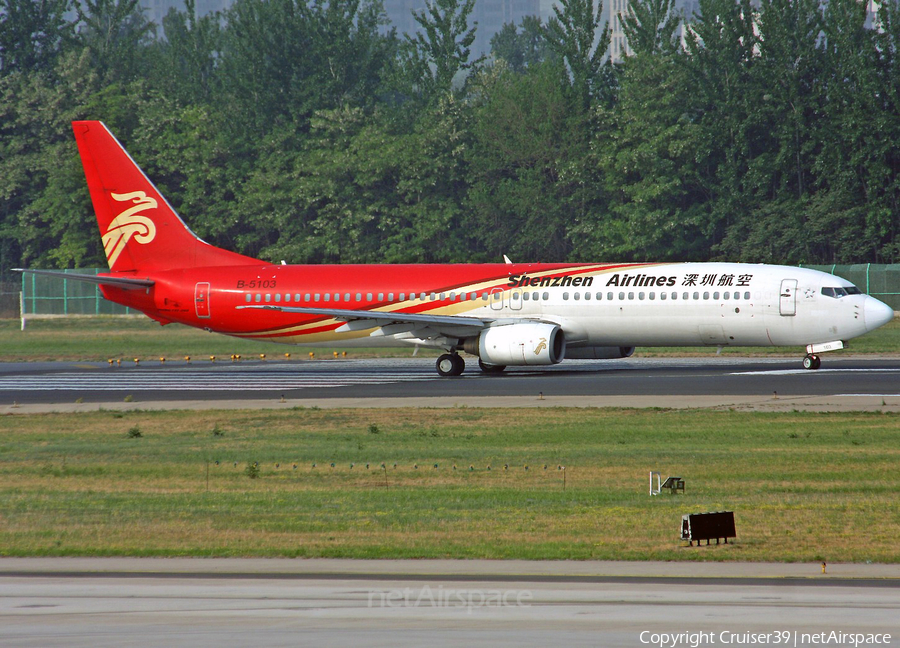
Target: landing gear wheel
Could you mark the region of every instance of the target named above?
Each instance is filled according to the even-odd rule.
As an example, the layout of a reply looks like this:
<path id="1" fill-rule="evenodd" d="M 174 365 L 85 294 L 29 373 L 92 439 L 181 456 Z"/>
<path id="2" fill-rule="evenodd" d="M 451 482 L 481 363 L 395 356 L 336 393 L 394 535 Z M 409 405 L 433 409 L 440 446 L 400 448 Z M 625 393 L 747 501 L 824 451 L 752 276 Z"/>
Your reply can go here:
<path id="1" fill-rule="evenodd" d="M 819 369 L 821 365 L 821 360 L 818 355 L 810 354 L 803 358 L 802 365 L 804 369 L 813 370 Z"/>
<path id="2" fill-rule="evenodd" d="M 504 371 L 507 366 L 501 365 L 493 365 L 484 363 L 479 357 L 478 365 L 481 371 L 488 374 L 498 374 Z"/>
<path id="3" fill-rule="evenodd" d="M 436 369 L 439 375 L 446 377 L 458 376 L 462 374 L 465 368 L 465 363 L 462 357 L 457 354 L 443 354 L 436 360 Z"/>

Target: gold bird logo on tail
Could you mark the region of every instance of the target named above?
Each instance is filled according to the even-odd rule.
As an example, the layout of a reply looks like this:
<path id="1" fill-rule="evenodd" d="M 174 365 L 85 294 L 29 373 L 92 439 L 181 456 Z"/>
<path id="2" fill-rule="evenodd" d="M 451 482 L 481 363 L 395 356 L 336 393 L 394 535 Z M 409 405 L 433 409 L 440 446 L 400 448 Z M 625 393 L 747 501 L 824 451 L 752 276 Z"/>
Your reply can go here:
<path id="1" fill-rule="evenodd" d="M 156 236 L 156 227 L 152 220 L 139 214 L 144 211 L 157 208 L 157 201 L 142 191 L 121 194 L 111 193 L 113 199 L 120 202 L 130 202 L 134 204 L 120 213 L 113 219 L 102 238 L 110 269 L 133 236 L 136 243 L 145 244 L 150 243 Z"/>

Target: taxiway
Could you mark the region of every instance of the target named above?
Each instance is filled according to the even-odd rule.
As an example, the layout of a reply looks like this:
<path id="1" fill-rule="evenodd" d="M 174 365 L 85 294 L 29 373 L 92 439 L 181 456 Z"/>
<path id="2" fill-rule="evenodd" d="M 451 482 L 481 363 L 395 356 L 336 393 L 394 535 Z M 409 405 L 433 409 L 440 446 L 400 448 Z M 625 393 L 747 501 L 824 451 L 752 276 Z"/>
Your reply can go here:
<path id="1" fill-rule="evenodd" d="M 686 634 L 678 645 L 690 645 L 687 635 L 707 637 L 701 645 L 744 645 L 750 643 L 798 646 L 825 646 L 830 642 L 802 640 L 820 634 L 879 636 L 883 646 L 900 646 L 896 621 L 900 614 L 900 569 L 893 565 L 832 565 L 830 574 L 820 574 L 819 565 L 469 561 L 227 560 L 175 559 L 0 559 L 0 644 L 20 646 L 348 646 L 538 646 L 557 645 L 618 647 L 661 646 L 659 637 Z"/>
<path id="2" fill-rule="evenodd" d="M 572 361 L 548 368 L 512 368 L 500 375 L 486 375 L 473 368 L 458 378 L 438 378 L 429 359 L 406 359 L 244 362 L 238 363 L 179 363 L 109 366 L 105 363 L 0 363 L 0 408 L 76 403 L 87 405 L 135 403 L 150 407 L 204 404 L 209 407 L 300 405 L 335 406 L 459 406 L 547 405 L 558 406 L 717 406 L 791 405 L 804 408 L 842 408 L 842 403 L 860 409 L 900 407 L 900 359 L 830 358 L 819 371 L 802 370 L 794 358 L 703 358 L 633 358 L 611 361 Z"/>

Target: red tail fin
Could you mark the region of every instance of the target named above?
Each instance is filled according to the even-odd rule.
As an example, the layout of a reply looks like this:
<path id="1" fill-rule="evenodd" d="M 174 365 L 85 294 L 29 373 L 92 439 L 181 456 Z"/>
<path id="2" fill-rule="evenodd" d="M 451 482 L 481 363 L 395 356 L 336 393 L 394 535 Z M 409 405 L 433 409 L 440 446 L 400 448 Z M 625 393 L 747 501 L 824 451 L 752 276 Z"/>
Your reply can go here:
<path id="1" fill-rule="evenodd" d="M 103 123 L 98 121 L 75 121 L 73 128 L 110 269 L 117 272 L 144 272 L 195 267 L 210 267 L 230 265 L 260 264 L 264 262 L 209 245 L 194 235 Z"/>

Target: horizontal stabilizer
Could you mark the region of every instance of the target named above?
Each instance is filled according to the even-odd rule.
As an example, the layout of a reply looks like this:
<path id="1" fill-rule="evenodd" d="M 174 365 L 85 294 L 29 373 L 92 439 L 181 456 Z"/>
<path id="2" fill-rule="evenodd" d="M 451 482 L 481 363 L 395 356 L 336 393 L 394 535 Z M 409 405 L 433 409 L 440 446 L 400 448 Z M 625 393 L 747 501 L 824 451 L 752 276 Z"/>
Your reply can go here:
<path id="1" fill-rule="evenodd" d="M 79 281 L 101 285 L 112 286 L 125 289 L 146 289 L 154 286 L 154 281 L 147 279 L 143 279 L 119 277 L 112 277 L 100 275 L 89 275 L 69 273 L 58 271 L 41 270 L 21 269 L 17 268 L 12 271 L 55 277 Z"/>

